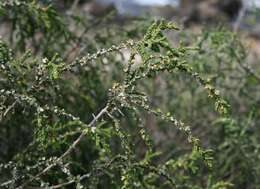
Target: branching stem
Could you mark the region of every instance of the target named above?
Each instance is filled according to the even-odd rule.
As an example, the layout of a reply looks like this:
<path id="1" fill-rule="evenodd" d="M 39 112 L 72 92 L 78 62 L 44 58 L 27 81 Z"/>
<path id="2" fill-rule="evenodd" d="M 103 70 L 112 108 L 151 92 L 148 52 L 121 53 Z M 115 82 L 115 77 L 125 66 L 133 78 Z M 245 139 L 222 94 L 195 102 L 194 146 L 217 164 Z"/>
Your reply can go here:
<path id="1" fill-rule="evenodd" d="M 61 161 L 72 152 L 74 148 L 78 145 L 85 135 L 85 133 L 86 132 L 82 131 L 78 138 L 74 141 L 70 147 L 53 163 L 48 166 L 42 171 L 35 176 L 28 180 L 18 187 L 18 189 L 22 189 L 34 180 L 39 177 L 45 174 L 46 173 L 55 166 L 57 165 L 57 163 Z M 87 126 L 92 127 L 102 116 L 102 115 L 106 113 L 109 107 L 108 105 L 102 109 Z"/>

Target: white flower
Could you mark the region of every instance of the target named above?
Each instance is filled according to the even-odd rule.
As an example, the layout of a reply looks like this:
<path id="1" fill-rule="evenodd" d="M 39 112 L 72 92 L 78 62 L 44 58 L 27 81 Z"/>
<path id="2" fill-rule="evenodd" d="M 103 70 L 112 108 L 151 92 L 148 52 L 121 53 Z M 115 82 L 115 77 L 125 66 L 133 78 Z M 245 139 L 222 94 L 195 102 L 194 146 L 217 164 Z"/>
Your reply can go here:
<path id="1" fill-rule="evenodd" d="M 218 95 L 220 94 L 220 91 L 219 90 L 215 90 L 215 94 Z"/>
<path id="2" fill-rule="evenodd" d="M 46 64 L 48 61 L 48 59 L 47 58 L 43 58 L 42 61 L 42 62 Z"/>
<path id="3" fill-rule="evenodd" d="M 44 112 L 44 109 L 42 107 L 38 107 L 38 109 L 37 109 L 39 113 L 42 112 Z"/>

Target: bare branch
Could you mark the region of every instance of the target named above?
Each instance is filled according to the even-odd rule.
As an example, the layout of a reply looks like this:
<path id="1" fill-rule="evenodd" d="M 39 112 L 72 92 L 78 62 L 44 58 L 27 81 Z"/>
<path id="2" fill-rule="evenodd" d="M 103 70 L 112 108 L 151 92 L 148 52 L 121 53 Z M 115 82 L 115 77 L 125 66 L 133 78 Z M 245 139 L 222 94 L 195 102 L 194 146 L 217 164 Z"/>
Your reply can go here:
<path id="1" fill-rule="evenodd" d="M 4 111 L 3 115 L 1 115 L 0 119 L 0 123 L 3 119 L 11 110 L 11 109 L 16 105 L 17 101 L 16 99 L 15 102 L 7 108 L 5 112 Z"/>

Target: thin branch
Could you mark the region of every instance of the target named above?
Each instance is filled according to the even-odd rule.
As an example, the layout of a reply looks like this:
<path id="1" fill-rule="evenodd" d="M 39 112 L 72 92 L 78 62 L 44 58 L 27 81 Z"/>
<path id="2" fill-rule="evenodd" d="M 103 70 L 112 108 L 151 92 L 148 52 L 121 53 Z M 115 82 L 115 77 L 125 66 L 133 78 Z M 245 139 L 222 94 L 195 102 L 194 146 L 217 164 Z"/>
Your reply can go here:
<path id="1" fill-rule="evenodd" d="M 79 0 L 74 0 L 73 4 L 72 5 L 71 10 L 72 12 L 75 11 L 75 10 L 77 7 L 79 3 Z"/>
<path id="2" fill-rule="evenodd" d="M 0 123 L 3 119 L 11 110 L 15 105 L 16 105 L 17 101 L 16 99 L 13 104 L 9 106 L 0 118 Z"/>
<path id="3" fill-rule="evenodd" d="M 5 182 L 0 185 L 2 187 L 4 187 L 12 183 L 13 180 L 9 180 Z"/>
<path id="4" fill-rule="evenodd" d="M 247 8 L 247 6 L 243 3 L 241 10 L 240 9 L 239 14 L 236 21 L 235 22 L 233 26 L 233 31 L 236 32 L 238 31 L 243 20 L 243 19 L 245 16 Z"/>
<path id="5" fill-rule="evenodd" d="M 28 180 L 18 187 L 18 189 L 22 189 L 34 180 L 39 177 L 43 175 L 49 171 L 52 168 L 57 165 L 58 161 L 59 162 L 72 152 L 74 148 L 78 145 L 85 135 L 84 131 L 82 131 L 80 135 L 72 144 L 55 162 L 51 164 L 42 171 L 35 176 Z M 106 114 L 109 107 L 107 106 L 103 108 L 98 114 L 88 125 L 90 127 L 92 127 L 99 119 L 105 112 Z"/>
<path id="6" fill-rule="evenodd" d="M 48 187 L 51 189 L 56 189 L 61 188 L 65 186 L 67 186 L 76 182 L 77 181 L 81 181 L 89 177 L 95 173 L 92 173 L 98 170 L 104 170 L 108 168 L 116 161 L 120 159 L 126 160 L 125 159 L 123 156 L 119 155 L 116 156 L 111 160 L 102 166 L 94 169 L 92 172 L 85 174 L 81 176 L 77 179 L 74 179 L 67 182 L 55 185 Z M 36 188 L 39 189 L 45 189 L 43 188 Z"/>
<path id="7" fill-rule="evenodd" d="M 260 76 L 256 74 L 252 68 L 247 65 L 241 64 L 243 63 L 239 62 L 239 65 L 248 73 L 254 77 L 259 81 L 260 81 Z"/>
<path id="8" fill-rule="evenodd" d="M 122 158 L 121 156 L 117 156 L 114 158 L 102 167 L 98 168 L 97 171 L 98 169 L 103 170 L 111 166 L 113 162 L 115 162 L 118 158 Z M 64 183 L 50 187 L 52 189 L 57 189 L 62 187 L 65 186 L 69 185 L 75 182 L 76 182 L 76 180 L 72 180 L 66 183 Z M 90 177 L 91 173 L 87 173 L 89 174 L 85 174 L 80 177 L 79 180 L 80 181 L 84 180 L 86 178 Z"/>

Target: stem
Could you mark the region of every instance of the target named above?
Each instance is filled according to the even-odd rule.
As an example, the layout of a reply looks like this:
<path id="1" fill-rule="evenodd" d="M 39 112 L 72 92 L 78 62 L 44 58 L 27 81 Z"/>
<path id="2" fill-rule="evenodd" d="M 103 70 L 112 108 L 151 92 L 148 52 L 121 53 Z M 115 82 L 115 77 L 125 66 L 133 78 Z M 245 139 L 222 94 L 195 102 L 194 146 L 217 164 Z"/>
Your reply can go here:
<path id="1" fill-rule="evenodd" d="M 15 104 L 16 106 L 17 101 L 17 99 L 13 104 L 9 106 L 0 118 L 0 122 L 2 122 L 3 118 L 10 112 L 13 107 L 14 109 Z"/>
<path id="2" fill-rule="evenodd" d="M 101 167 L 96 169 L 97 170 L 104 170 L 112 165 L 112 163 L 116 162 L 114 161 L 119 161 L 120 159 L 125 160 L 124 157 L 120 156 L 122 155 L 118 155 L 115 157 L 106 164 L 105 165 Z M 75 183 L 77 181 L 74 179 L 72 180 L 71 180 L 67 182 L 56 185 L 49 187 L 52 189 L 56 189 L 61 188 L 68 185 Z M 79 181 L 81 181 L 89 177 L 91 177 L 89 176 L 94 174 L 92 173 L 87 173 L 89 174 L 85 174 L 79 177 Z"/>
<path id="3" fill-rule="evenodd" d="M 43 175 L 49 171 L 52 168 L 59 162 L 72 152 L 74 148 L 78 145 L 85 135 L 84 131 L 82 131 L 80 135 L 72 144 L 56 161 L 47 167 L 42 171 L 35 176 L 28 180 L 24 183 L 18 187 L 18 189 L 22 189 L 34 180 L 39 177 Z M 107 106 L 103 108 L 98 114 L 88 125 L 90 127 L 92 127 L 99 119 L 103 114 L 107 112 L 108 108 L 108 106 Z"/>

